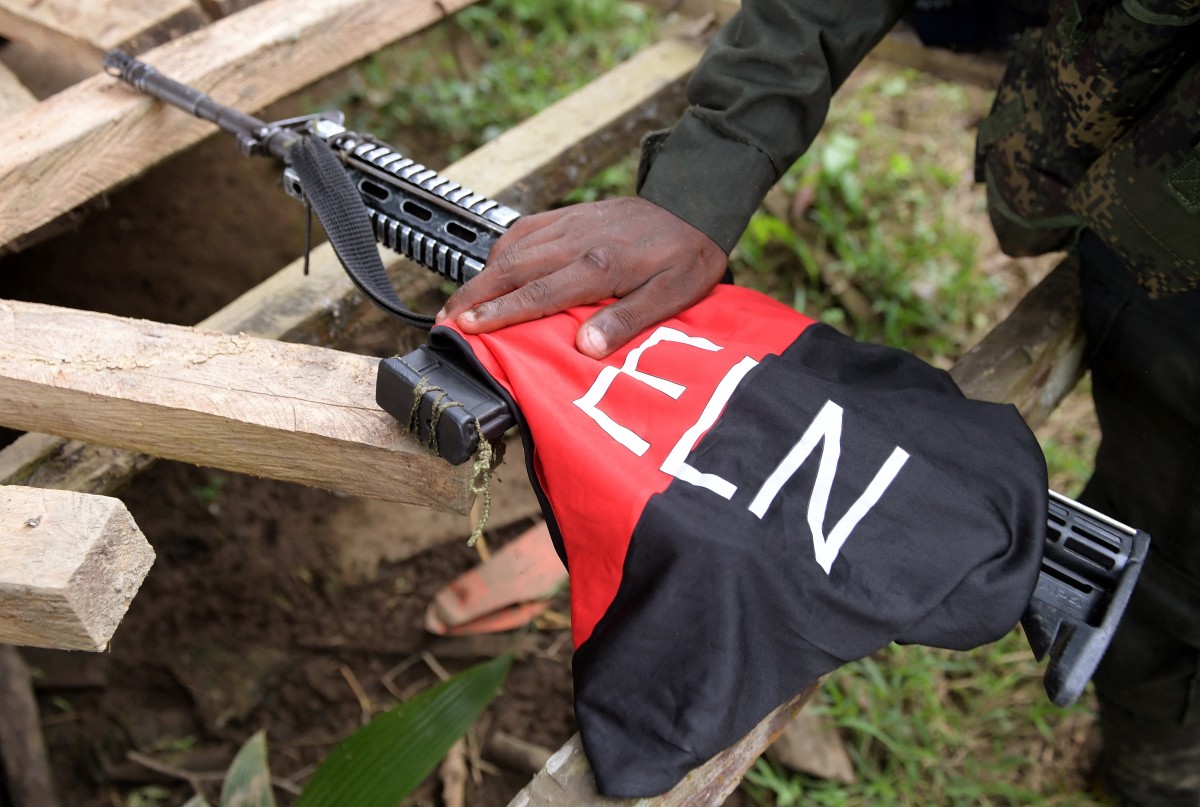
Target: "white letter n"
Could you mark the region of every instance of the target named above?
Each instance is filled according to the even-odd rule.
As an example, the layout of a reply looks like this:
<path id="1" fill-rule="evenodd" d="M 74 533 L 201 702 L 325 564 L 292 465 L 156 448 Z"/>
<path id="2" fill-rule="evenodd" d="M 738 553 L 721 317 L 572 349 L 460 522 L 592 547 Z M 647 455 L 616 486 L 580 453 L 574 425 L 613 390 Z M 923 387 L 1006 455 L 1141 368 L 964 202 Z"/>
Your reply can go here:
<path id="1" fill-rule="evenodd" d="M 824 523 L 828 501 L 840 454 L 840 444 L 843 409 L 831 401 L 827 401 L 802 436 L 767 479 L 748 508 L 761 520 L 780 490 L 812 453 L 818 442 L 824 441 L 814 487 L 807 509 L 807 521 L 812 534 L 814 551 L 818 563 L 828 575 L 833 563 L 850 533 L 882 496 L 910 456 L 897 446 L 863 493 L 836 524 L 828 536 L 824 535 Z"/>

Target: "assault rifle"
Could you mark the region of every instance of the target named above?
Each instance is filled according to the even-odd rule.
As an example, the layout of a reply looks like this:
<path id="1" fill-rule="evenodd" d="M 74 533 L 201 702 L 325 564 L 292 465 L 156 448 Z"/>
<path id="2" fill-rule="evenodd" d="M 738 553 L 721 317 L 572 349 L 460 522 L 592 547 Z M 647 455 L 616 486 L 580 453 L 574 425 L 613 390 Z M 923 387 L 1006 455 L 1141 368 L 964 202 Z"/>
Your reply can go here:
<path id="1" fill-rule="evenodd" d="M 218 103 L 199 91 L 164 76 L 148 65 L 114 49 L 103 58 L 106 70 L 145 93 L 211 122 L 236 137 L 242 154 L 269 156 L 282 162 L 284 191 L 314 209 L 348 274 L 370 299 L 410 323 L 428 329 L 433 320 L 408 310 L 390 285 L 375 246 L 381 244 L 457 283 L 464 283 L 483 270 L 492 245 L 520 215 L 516 211 L 460 185 L 413 161 L 374 137 L 346 130 L 340 113 L 324 113 L 269 123 Z M 1051 657 L 1043 679 L 1050 699 L 1062 707 L 1077 700 L 1107 647 L 1129 599 L 1148 548 L 1149 536 L 1051 491 L 1044 556 L 1035 592 L 1021 621 L 1036 658 Z M 426 345 L 402 357 L 383 360 L 378 367 L 377 400 L 380 406 L 453 465 L 467 461 L 483 440 L 496 441 L 516 423 L 512 410 L 457 356 Z M 448 408 L 440 405 L 447 398 L 460 405 Z"/>
<path id="2" fill-rule="evenodd" d="M 378 256 L 376 241 L 456 283 L 465 283 L 481 271 L 493 244 L 520 215 L 517 211 L 442 176 L 372 136 L 346 130 L 341 112 L 326 112 L 269 123 L 219 103 L 202 92 L 174 80 L 120 50 L 110 50 L 103 59 L 106 71 L 145 93 L 212 123 L 235 137 L 242 155 L 271 157 L 283 163 L 284 192 L 314 209 L 348 275 L 370 299 L 411 325 L 429 329 L 433 318 L 412 312 L 399 300 Z M 507 405 L 475 380 L 474 373 L 454 357 L 425 346 L 405 356 L 382 361 L 377 382 L 377 403 L 453 464 L 461 464 L 476 452 L 480 439 L 496 441 L 516 423 Z M 414 392 L 419 388 L 445 390 L 461 406 L 440 407 L 441 394 L 423 394 L 414 408 Z"/>

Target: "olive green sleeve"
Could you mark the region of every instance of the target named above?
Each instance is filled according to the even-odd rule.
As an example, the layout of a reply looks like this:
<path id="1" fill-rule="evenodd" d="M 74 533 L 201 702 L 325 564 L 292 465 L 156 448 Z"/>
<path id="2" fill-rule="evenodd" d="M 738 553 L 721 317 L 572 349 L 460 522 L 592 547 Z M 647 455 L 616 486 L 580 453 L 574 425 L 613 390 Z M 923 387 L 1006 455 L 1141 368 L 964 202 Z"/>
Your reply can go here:
<path id="1" fill-rule="evenodd" d="M 903 13 L 907 0 L 859 0 L 850 3 L 833 0 L 744 0 L 741 9 L 711 42 L 688 86 L 689 109 L 664 140 L 649 139 L 638 194 L 667 209 L 704 232 L 728 252 L 733 247 L 766 192 L 811 143 L 823 123 L 832 93 Z"/>

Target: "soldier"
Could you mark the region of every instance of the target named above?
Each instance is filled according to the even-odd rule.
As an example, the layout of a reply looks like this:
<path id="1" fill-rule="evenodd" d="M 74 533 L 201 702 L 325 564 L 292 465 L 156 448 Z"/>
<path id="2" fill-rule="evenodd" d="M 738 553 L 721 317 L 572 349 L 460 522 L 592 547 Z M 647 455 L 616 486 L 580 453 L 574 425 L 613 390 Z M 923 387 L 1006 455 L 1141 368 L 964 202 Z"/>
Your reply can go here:
<path id="1" fill-rule="evenodd" d="M 1065 249 L 1080 266 L 1088 355 L 1102 440 L 1082 501 L 1153 535 L 1151 551 L 1133 600 L 1095 679 L 1104 741 L 1100 770 L 1106 787 L 1122 805 L 1200 805 L 1200 289 L 1200 9 L 1200 0 L 1056 0 L 1044 25 L 1023 34 L 978 140 L 977 169 L 988 188 L 989 211 L 1003 249 L 1016 256 Z M 575 343 L 581 352 L 600 359 L 637 333 L 698 301 L 726 276 L 726 259 L 765 193 L 810 143 L 823 123 L 832 92 L 907 8 L 903 0 L 839 3 L 747 1 L 712 42 L 688 88 L 690 108 L 670 132 L 651 133 L 644 140 L 637 195 L 524 217 L 497 243 L 486 271 L 452 297 L 438 317 L 455 319 L 466 332 L 484 332 L 586 303 L 618 297 L 580 326 Z"/>

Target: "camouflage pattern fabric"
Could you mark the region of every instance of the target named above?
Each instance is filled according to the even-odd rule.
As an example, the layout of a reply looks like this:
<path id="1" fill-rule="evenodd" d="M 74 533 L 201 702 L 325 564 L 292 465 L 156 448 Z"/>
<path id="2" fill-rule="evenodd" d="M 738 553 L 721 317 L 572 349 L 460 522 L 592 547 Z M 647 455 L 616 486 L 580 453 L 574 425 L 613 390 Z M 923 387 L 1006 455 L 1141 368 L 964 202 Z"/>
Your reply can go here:
<path id="1" fill-rule="evenodd" d="M 1093 229 L 1125 262 L 1154 297 L 1200 287 L 1200 0 L 1058 0 L 1045 27 L 1028 31 L 1018 44 L 989 116 L 981 126 L 977 149 L 977 172 L 988 184 L 989 213 L 1003 249 L 1013 255 L 1039 254 L 1071 245 L 1083 227 Z"/>

